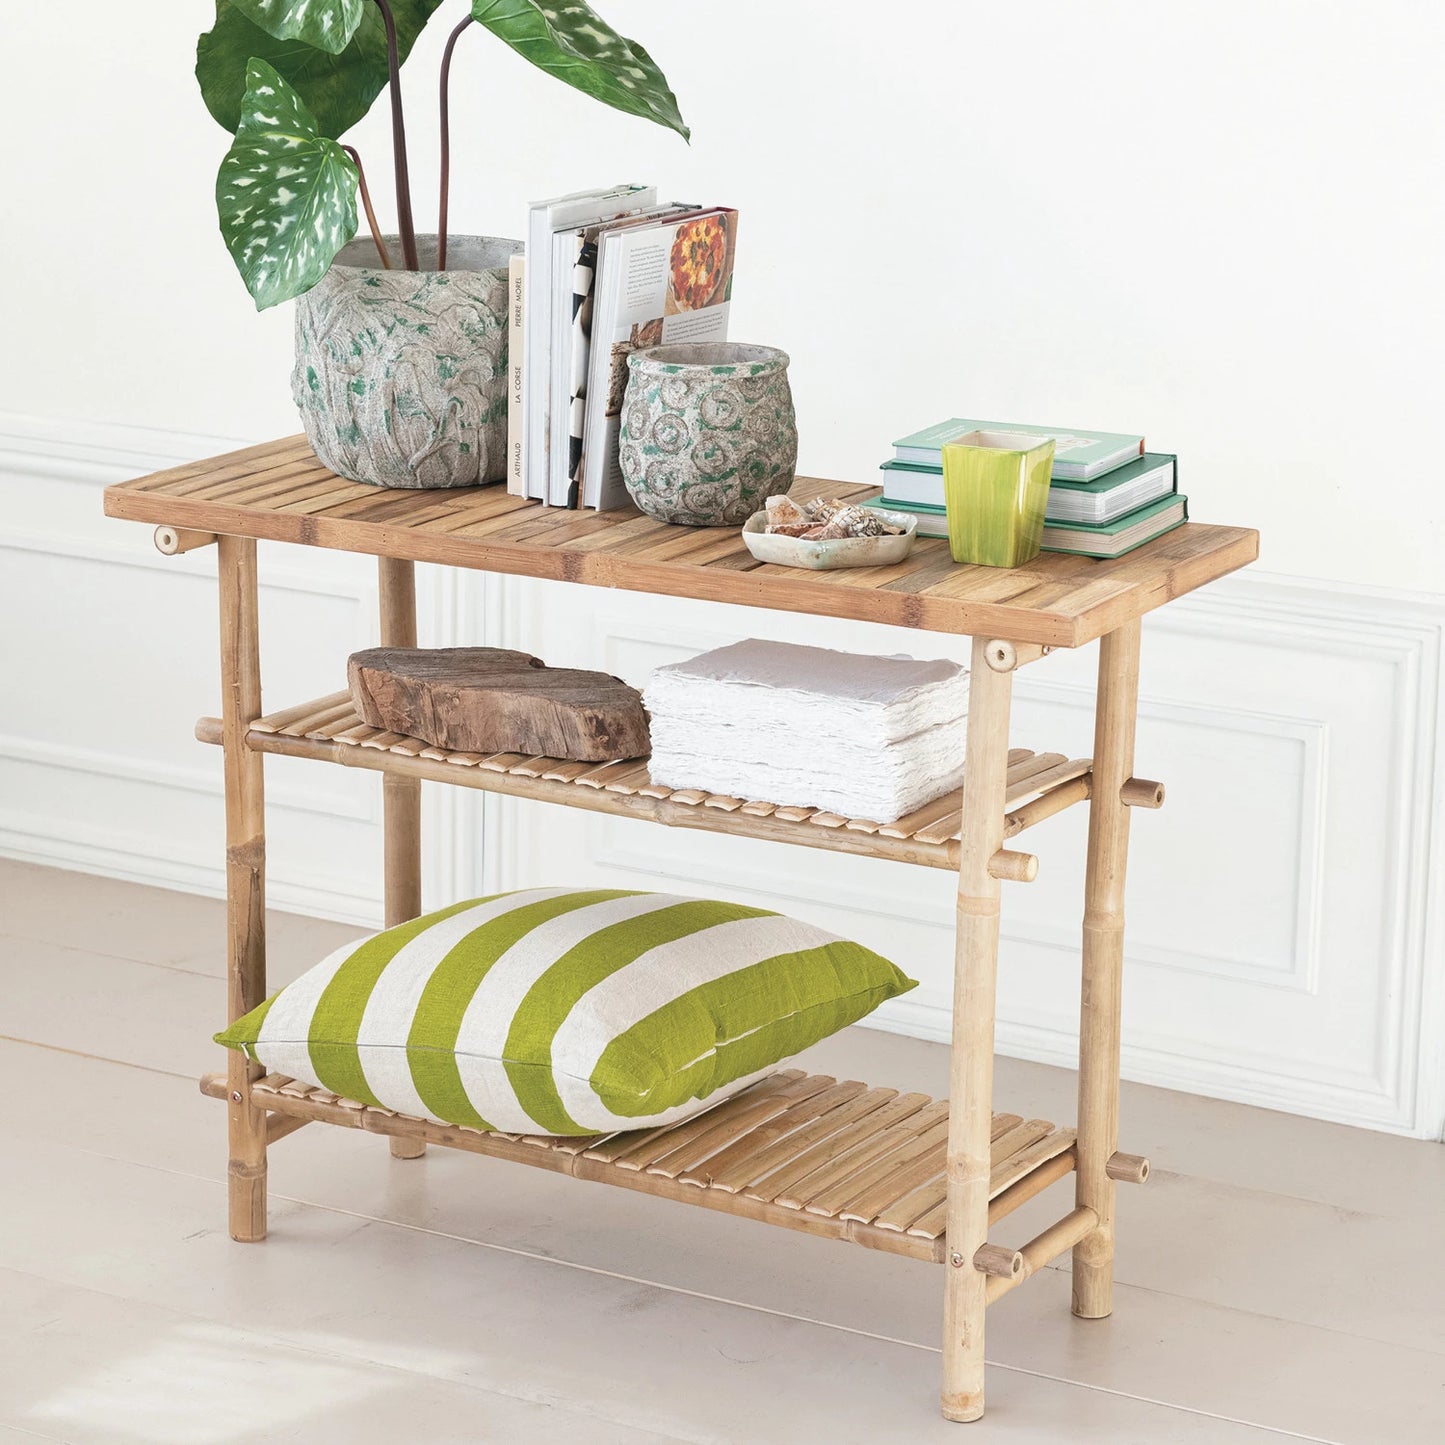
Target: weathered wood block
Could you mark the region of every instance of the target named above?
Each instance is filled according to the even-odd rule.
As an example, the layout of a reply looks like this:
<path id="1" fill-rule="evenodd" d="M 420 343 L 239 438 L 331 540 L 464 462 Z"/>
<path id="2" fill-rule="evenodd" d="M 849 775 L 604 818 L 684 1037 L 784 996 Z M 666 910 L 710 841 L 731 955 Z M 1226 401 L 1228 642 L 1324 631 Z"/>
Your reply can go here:
<path id="1" fill-rule="evenodd" d="M 647 756 L 650 750 L 647 715 L 639 692 L 615 677 L 600 672 L 550 667 L 525 652 L 492 648 L 383 648 L 355 652 L 348 660 L 348 681 L 356 705 L 367 725 L 422 739 L 447 750 L 490 754 L 510 752 L 584 761 L 600 761 Z"/>

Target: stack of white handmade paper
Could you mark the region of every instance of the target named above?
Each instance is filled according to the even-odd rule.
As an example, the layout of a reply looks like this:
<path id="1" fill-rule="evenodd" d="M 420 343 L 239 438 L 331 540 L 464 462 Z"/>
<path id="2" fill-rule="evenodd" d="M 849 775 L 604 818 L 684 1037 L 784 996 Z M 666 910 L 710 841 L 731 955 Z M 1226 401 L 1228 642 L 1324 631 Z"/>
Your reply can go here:
<path id="1" fill-rule="evenodd" d="M 863 655 L 750 639 L 655 671 L 643 693 L 650 715 L 652 780 L 661 785 L 821 810 L 883 823 L 893 821 L 962 783 L 969 673 L 954 662 Z"/>

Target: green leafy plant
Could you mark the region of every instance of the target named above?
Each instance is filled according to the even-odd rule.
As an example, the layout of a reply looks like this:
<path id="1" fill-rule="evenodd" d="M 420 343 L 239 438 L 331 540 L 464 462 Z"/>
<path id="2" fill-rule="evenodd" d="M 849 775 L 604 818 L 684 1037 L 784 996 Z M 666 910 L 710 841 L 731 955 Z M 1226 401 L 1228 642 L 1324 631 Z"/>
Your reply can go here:
<path id="1" fill-rule="evenodd" d="M 401 265 L 419 268 L 399 70 L 442 0 L 217 0 L 215 24 L 198 41 L 196 75 L 207 109 L 234 138 L 217 176 L 216 198 L 222 236 L 259 310 L 310 290 L 356 230 L 358 192 L 384 266 L 393 265 L 380 233 L 360 156 L 339 138 L 366 114 L 383 89 L 389 89 Z M 491 32 L 529 62 L 604 104 L 690 136 L 665 77 L 643 46 L 616 33 L 584 0 L 470 0 L 470 10 L 448 37 L 439 73 L 441 172 L 438 212 L 438 268 L 444 270 L 450 178 L 449 82 L 453 53 L 460 35 L 474 23 Z"/>

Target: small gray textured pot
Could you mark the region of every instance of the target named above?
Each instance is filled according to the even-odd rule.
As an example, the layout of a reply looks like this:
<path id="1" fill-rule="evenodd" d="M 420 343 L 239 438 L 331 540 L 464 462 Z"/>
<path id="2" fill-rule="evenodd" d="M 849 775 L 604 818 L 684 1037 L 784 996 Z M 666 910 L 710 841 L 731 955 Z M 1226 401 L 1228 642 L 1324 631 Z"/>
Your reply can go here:
<path id="1" fill-rule="evenodd" d="M 637 350 L 628 358 L 629 378 L 622 414 L 619 462 L 629 494 L 643 513 L 665 522 L 697 526 L 740 526 L 773 495 L 788 491 L 794 479 L 797 448 L 796 423 L 787 372 L 789 357 L 776 348 L 742 343 L 678 343 Z"/>
<path id="2" fill-rule="evenodd" d="M 448 270 L 436 272 L 436 237 L 417 237 L 422 270 L 383 269 L 371 238 L 349 242 L 317 285 L 297 300 L 292 391 L 313 450 L 332 471 L 355 481 L 396 488 L 448 488 L 499 480 L 505 474 L 508 328 L 507 263 L 521 242 L 472 236 L 448 237 Z M 384 238 L 394 261 L 402 252 L 397 237 Z"/>

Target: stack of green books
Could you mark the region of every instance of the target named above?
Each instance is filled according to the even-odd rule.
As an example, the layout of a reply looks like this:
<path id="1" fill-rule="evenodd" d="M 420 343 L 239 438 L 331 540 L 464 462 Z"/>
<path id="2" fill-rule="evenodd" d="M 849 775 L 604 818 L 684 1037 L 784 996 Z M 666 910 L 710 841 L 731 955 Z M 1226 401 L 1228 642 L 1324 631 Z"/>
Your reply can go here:
<path id="1" fill-rule="evenodd" d="M 952 418 L 896 441 L 894 458 L 882 464 L 884 494 L 870 505 L 915 516 L 920 535 L 947 536 L 942 460 L 943 445 L 973 430 L 1002 431 L 1054 438 L 1056 446 L 1042 544 L 1044 550 L 1104 558 L 1118 557 L 1168 532 L 1187 520 L 1187 497 L 1177 491 L 1177 456 L 1145 451 L 1144 437 Z"/>

